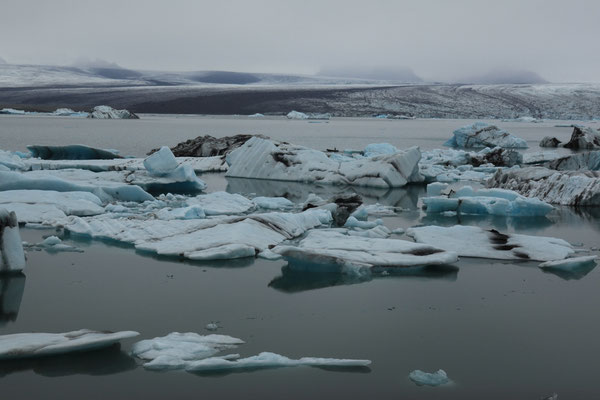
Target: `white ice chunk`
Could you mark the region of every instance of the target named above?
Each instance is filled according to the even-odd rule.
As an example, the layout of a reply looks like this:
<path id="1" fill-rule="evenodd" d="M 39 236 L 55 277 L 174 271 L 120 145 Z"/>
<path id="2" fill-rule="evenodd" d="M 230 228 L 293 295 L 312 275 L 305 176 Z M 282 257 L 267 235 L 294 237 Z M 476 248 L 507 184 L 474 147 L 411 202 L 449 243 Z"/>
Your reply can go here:
<path id="1" fill-rule="evenodd" d="M 191 206 L 171 209 L 167 208 L 160 209 L 156 214 L 157 218 L 165 220 L 182 219 L 201 219 L 206 218 L 206 215 L 204 209 L 198 205 Z"/>
<path id="2" fill-rule="evenodd" d="M 253 202 L 259 207 L 265 209 L 288 209 L 293 207 L 294 203 L 287 199 L 283 197 L 264 197 L 260 196 L 252 199 Z"/>
<path id="3" fill-rule="evenodd" d="M 197 205 L 201 207 L 207 216 L 220 215 L 226 215 L 243 214 L 252 211 L 255 207 L 255 203 L 241 195 L 221 191 L 197 196 L 187 200 L 187 204 L 191 206 Z"/>
<path id="4" fill-rule="evenodd" d="M 460 256 L 512 260 L 527 260 L 546 261 L 563 259 L 574 253 L 572 246 L 567 242 L 561 239 L 549 237 L 533 236 L 518 234 L 502 234 L 495 230 L 486 230 L 473 226 L 456 225 L 451 227 L 428 226 L 411 228 L 407 230 L 407 235 L 413 238 L 418 242 L 433 245 L 439 248 L 456 252 Z"/>
<path id="5" fill-rule="evenodd" d="M 143 163 L 145 167 L 152 176 L 163 176 L 167 175 L 175 170 L 179 165 L 175 157 L 170 149 L 166 146 L 162 146 L 160 149 L 145 159 Z"/>
<path id="6" fill-rule="evenodd" d="M 25 258 L 16 214 L 5 209 L 0 208 L 0 273 L 9 272 L 15 272 L 22 271 L 25 266 Z"/>
<path id="7" fill-rule="evenodd" d="M 591 256 L 587 256 L 568 258 L 562 260 L 550 261 L 544 262 L 539 265 L 540 268 L 551 268 L 569 270 L 575 269 L 585 265 L 595 264 L 595 260 L 599 257 L 596 254 Z"/>
<path id="8" fill-rule="evenodd" d="M 162 337 L 157 337 L 153 339 L 143 340 L 134 344 L 131 351 L 132 355 L 146 361 L 144 367 L 148 369 L 162 370 L 173 369 L 184 369 L 194 361 L 201 360 L 214 355 L 223 350 L 234 348 L 245 342 L 243 340 L 229 336 L 213 334 L 204 336 L 196 333 L 182 333 L 174 332 Z"/>
<path id="9" fill-rule="evenodd" d="M 123 339 L 134 337 L 140 334 L 134 331 L 108 332 L 103 332 L 83 329 L 83 330 L 69 332 L 56 334 L 50 333 L 24 333 L 4 335 L 0 336 L 0 360 L 26 358 L 62 354 L 66 353 L 93 350 L 113 345 Z"/>
<path id="10" fill-rule="evenodd" d="M 308 119 L 309 117 L 307 114 L 293 110 L 292 110 L 285 116 L 289 119 Z"/>
<path id="11" fill-rule="evenodd" d="M 383 225 L 383 221 L 381 219 L 377 219 L 373 221 L 361 221 L 354 217 L 355 216 L 350 216 L 346 221 L 344 226 L 349 228 L 353 228 L 370 229 L 375 227 L 379 225 Z"/>
<path id="12" fill-rule="evenodd" d="M 450 380 L 444 370 L 441 369 L 433 373 L 429 373 L 419 370 L 414 370 L 409 374 L 409 378 L 419 386 L 425 385 L 430 386 L 438 386 L 450 383 Z"/>
<path id="13" fill-rule="evenodd" d="M 389 154 L 394 154 L 399 151 L 396 147 L 388 143 L 373 143 L 375 144 L 370 144 L 365 147 L 364 152 L 364 157 L 370 157 L 378 155 Z"/>

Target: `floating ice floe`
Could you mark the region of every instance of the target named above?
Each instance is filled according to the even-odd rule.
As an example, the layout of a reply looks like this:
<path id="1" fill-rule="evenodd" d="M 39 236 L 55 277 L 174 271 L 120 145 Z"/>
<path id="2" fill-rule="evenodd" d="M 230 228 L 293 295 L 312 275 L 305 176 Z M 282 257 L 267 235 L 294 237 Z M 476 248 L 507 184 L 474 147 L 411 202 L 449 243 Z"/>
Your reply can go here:
<path id="1" fill-rule="evenodd" d="M 556 269 L 571 270 L 579 268 L 583 266 L 590 265 L 595 265 L 598 256 L 595 255 L 591 256 L 587 256 L 568 258 L 562 260 L 550 261 L 542 263 L 538 266 L 541 268 L 549 268 Z"/>
<path id="2" fill-rule="evenodd" d="M 61 239 L 56 236 L 50 236 L 45 238 L 42 242 L 34 245 L 30 245 L 29 247 L 40 248 L 38 249 L 43 249 L 51 253 L 62 252 L 84 252 L 77 247 L 65 244 Z"/>
<path id="3" fill-rule="evenodd" d="M 547 261 L 564 259 L 575 252 L 569 243 L 561 239 L 549 237 L 533 236 L 518 234 L 503 234 L 493 229 L 487 230 L 473 226 L 456 225 L 451 227 L 428 226 L 409 228 L 406 234 L 418 242 L 432 245 L 440 249 L 456 252 L 459 256 L 511 260 L 524 260 Z"/>
<path id="4" fill-rule="evenodd" d="M 185 369 L 193 362 L 211 357 L 223 350 L 232 349 L 245 342 L 240 339 L 229 336 L 213 334 L 204 336 L 196 333 L 182 333 L 174 332 L 162 337 L 157 337 L 153 339 L 143 340 L 134 344 L 131 351 L 132 355 L 146 361 L 143 366 L 148 369 L 162 370 L 175 369 Z"/>
<path id="5" fill-rule="evenodd" d="M 435 186 L 430 189 L 428 184 L 427 193 L 437 193 L 433 196 L 421 198 L 425 209 L 429 213 L 439 213 L 451 211 L 461 214 L 494 215 L 518 217 L 525 217 L 544 216 L 555 208 L 551 205 L 535 198 L 527 198 L 513 191 L 504 189 L 474 189 L 470 186 L 465 186 L 457 190 L 451 190 L 446 188 L 444 192 L 440 191 L 440 184 L 430 184 Z"/>
<path id="6" fill-rule="evenodd" d="M 403 240 L 393 239 L 384 239 L 347 235 L 335 230 L 312 230 L 301 240 L 297 246 L 283 245 L 276 246 L 272 251 L 281 255 L 289 262 L 291 268 L 323 272 L 339 272 L 353 274 L 367 272 L 364 270 L 376 267 L 391 268 L 451 264 L 458 260 L 457 254 L 452 251 L 445 251 L 439 248 L 428 245 L 423 245 Z"/>
<path id="7" fill-rule="evenodd" d="M 300 146 L 253 137 L 242 146 L 231 153 L 226 157 L 229 168 L 226 176 L 233 177 L 314 183 L 365 186 L 384 188 L 401 187 L 410 182 L 419 182 L 423 180 L 418 169 L 418 164 L 421 154 L 417 147 L 389 155 L 384 155 L 344 162 L 336 162 L 330 158 L 323 152 Z"/>
<path id="8" fill-rule="evenodd" d="M 4 335 L 0 336 L 0 360 L 5 360 L 55 355 L 73 352 L 86 351 L 112 346 L 124 339 L 131 338 L 139 335 L 139 333 L 134 331 L 108 332 L 83 329 L 83 330 L 55 334 L 51 333 L 24 333 Z"/>
<path id="9" fill-rule="evenodd" d="M 139 116 L 127 110 L 118 110 L 106 105 L 101 105 L 93 108 L 90 112 L 87 118 L 104 119 L 139 119 Z"/>
<path id="10" fill-rule="evenodd" d="M 0 208 L 0 273 L 15 273 L 23 270 L 25 266 L 25 258 L 21 239 L 19 231 L 19 227 L 16 213 L 7 211 L 6 209 Z"/>
<path id="11" fill-rule="evenodd" d="M 104 213 L 101 200 L 94 193 L 77 191 L 71 192 L 58 192 L 50 190 L 9 190 L 7 191 L 0 191 L 0 206 L 16 213 L 19 221 L 29 223 L 41 223 L 47 221 L 55 221 L 59 223 L 65 219 L 67 215 L 88 216 L 98 215 Z"/>
<path id="12" fill-rule="evenodd" d="M 427 386 L 438 386 L 450 383 L 451 382 L 444 370 L 441 369 L 432 373 L 428 373 L 420 370 L 416 370 L 412 371 L 409 375 L 410 380 L 411 380 L 420 386 L 426 385 Z"/>
<path id="13" fill-rule="evenodd" d="M 371 364 L 370 360 L 344 359 L 309 357 L 303 357 L 299 359 L 292 359 L 275 353 L 267 352 L 262 352 L 257 355 L 245 358 L 238 358 L 234 355 L 229 357 L 213 357 L 191 363 L 186 367 L 186 371 L 191 372 L 209 372 L 224 371 L 247 370 L 292 367 L 304 366 L 317 367 L 325 367 L 348 368 L 366 367 Z"/>
<path id="14" fill-rule="evenodd" d="M 309 117 L 307 114 L 293 110 L 292 110 L 285 116 L 289 119 L 308 119 Z"/>
<path id="15" fill-rule="evenodd" d="M 196 176 L 194 169 L 190 166 L 185 164 L 179 164 L 171 151 L 168 147 L 164 146 L 160 150 L 147 157 L 144 161 L 144 165 L 149 175 L 150 180 L 137 172 L 135 178 L 127 177 L 131 183 L 138 185 L 151 192 L 162 192 L 167 191 L 182 192 L 191 192 L 205 190 L 206 184 Z"/>
<path id="16" fill-rule="evenodd" d="M 458 129 L 453 132 L 453 137 L 443 145 L 451 147 L 459 147 L 468 148 L 487 147 L 524 148 L 528 147 L 526 141 L 511 134 L 504 130 L 502 130 L 495 126 L 482 122 L 475 123 Z"/>
<path id="17" fill-rule="evenodd" d="M 360 360 L 306 357 L 295 360 L 273 353 L 264 352 L 252 357 L 242 358 L 237 354 L 231 354 L 215 357 L 213 356 L 224 350 L 232 349 L 244 343 L 243 340 L 229 336 L 212 334 L 204 336 L 194 333 L 179 333 L 175 332 L 166 336 L 138 342 L 133 345 L 132 355 L 145 361 L 144 368 L 156 370 L 163 370 L 184 369 L 190 372 L 272 368 L 302 366 L 359 367 L 370 365 L 370 360 Z"/>
<path id="18" fill-rule="evenodd" d="M 264 117 L 264 114 L 260 113 L 253 113 L 255 114 L 248 115 L 248 117 L 253 118 L 257 118 Z"/>
<path id="19" fill-rule="evenodd" d="M 600 206 L 600 173 L 593 171 L 567 171 L 561 172 L 541 167 L 528 167 L 519 169 L 503 170 L 498 170 L 487 183 L 488 187 L 513 190 L 529 198 L 537 198 L 552 204 L 576 206 Z"/>
<path id="20" fill-rule="evenodd" d="M 173 220 L 166 221 L 157 219 L 116 218 L 106 215 L 90 218 L 69 217 L 69 221 L 65 225 L 65 229 L 69 232 L 94 238 L 114 240 L 132 244 L 139 250 L 167 256 L 183 257 L 194 260 L 228 259 L 254 256 L 259 253 L 265 251 L 287 239 L 292 239 L 301 235 L 308 230 L 331 222 L 332 216 L 328 210 L 318 209 L 312 209 L 299 213 L 271 213 L 222 217 L 207 219 Z"/>
<path id="21" fill-rule="evenodd" d="M 27 146 L 27 148 L 33 157 L 45 160 L 87 160 L 110 159 L 118 159 L 123 158 L 111 151 L 91 147 L 83 145 L 75 144 L 76 145 L 56 146 L 34 145 Z"/>
<path id="22" fill-rule="evenodd" d="M 195 196 L 186 200 L 186 204 L 190 206 L 200 206 L 208 216 L 223 215 L 244 214 L 254 210 L 256 206 L 254 202 L 239 194 L 231 193 L 221 191 Z"/>
<path id="23" fill-rule="evenodd" d="M 0 171 L 0 191 L 17 190 L 34 190 L 68 192 L 91 192 L 104 202 L 117 200 L 142 202 L 148 200 L 154 200 L 154 198 L 140 187 L 123 182 L 124 176 L 119 172 L 93 173 L 89 171 L 72 169 L 72 170 L 48 171 L 44 170 L 21 173 L 13 171 Z"/>

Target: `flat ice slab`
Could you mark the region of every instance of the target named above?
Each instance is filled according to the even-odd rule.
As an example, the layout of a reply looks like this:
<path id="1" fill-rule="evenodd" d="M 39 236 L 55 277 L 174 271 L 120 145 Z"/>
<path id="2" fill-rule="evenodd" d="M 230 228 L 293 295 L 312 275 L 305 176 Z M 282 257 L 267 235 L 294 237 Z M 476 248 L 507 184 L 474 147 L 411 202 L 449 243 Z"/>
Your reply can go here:
<path id="1" fill-rule="evenodd" d="M 451 227 L 428 226 L 411 228 L 405 233 L 420 243 L 430 244 L 442 249 L 457 252 L 459 256 L 509 260 L 526 260 L 547 261 L 563 259 L 574 253 L 572 246 L 567 242 L 561 239 L 549 237 L 533 236 L 517 234 L 503 234 L 495 230 L 486 230 L 473 226 L 456 225 Z"/>
<path id="2" fill-rule="evenodd" d="M 226 156 L 229 167 L 226 176 L 231 177 L 262 179 L 311 183 L 365 186 L 382 188 L 401 187 L 410 182 L 418 182 L 423 181 L 418 169 L 418 163 L 421 156 L 420 150 L 416 147 L 393 154 L 382 155 L 343 162 L 339 162 L 332 159 L 323 152 L 300 146 L 277 142 L 257 137 L 253 137 L 242 146 Z"/>
<path id="3" fill-rule="evenodd" d="M 550 261 L 542 263 L 538 266 L 541 268 L 547 268 L 569 270 L 576 269 L 583 266 L 595 264 L 598 256 L 595 255 L 591 256 L 587 256 L 568 258 L 562 260 Z"/>
<path id="4" fill-rule="evenodd" d="M 23 270 L 25 266 L 25 257 L 22 244 L 17 217 L 15 213 L 7 211 L 6 209 L 0 208 L 0 273 L 15 273 Z"/>
<path id="5" fill-rule="evenodd" d="M 0 336 L 0 360 L 27 358 L 54 355 L 75 352 L 93 350 L 113 345 L 123 339 L 131 338 L 139 335 L 139 333 L 134 331 L 108 332 L 103 332 L 84 329 L 82 330 L 56 334 L 50 333 L 24 333 L 4 335 Z"/>
<path id="6" fill-rule="evenodd" d="M 412 371 L 409 375 L 410 380 L 411 380 L 420 386 L 426 385 L 427 386 L 438 386 L 450 383 L 451 382 L 444 370 L 441 369 L 432 373 L 428 373 L 420 370 L 416 370 Z"/>
<path id="7" fill-rule="evenodd" d="M 475 123 L 458 129 L 453 132 L 453 137 L 446 142 L 445 145 L 451 147 L 476 148 L 490 147 L 519 148 L 528 148 L 526 141 L 511 134 L 504 130 L 500 129 L 494 125 L 492 125 L 482 122 Z"/>
<path id="8" fill-rule="evenodd" d="M 357 236 L 350 236 L 334 230 L 313 230 L 296 246 L 287 246 L 283 245 L 275 247 L 273 251 L 283 256 L 294 267 L 313 271 L 353 273 L 360 272 L 361 268 L 384 267 L 391 268 L 451 264 L 458 260 L 457 254 L 452 251 L 446 251 L 429 245 L 425 245 L 397 239 L 386 239 Z"/>

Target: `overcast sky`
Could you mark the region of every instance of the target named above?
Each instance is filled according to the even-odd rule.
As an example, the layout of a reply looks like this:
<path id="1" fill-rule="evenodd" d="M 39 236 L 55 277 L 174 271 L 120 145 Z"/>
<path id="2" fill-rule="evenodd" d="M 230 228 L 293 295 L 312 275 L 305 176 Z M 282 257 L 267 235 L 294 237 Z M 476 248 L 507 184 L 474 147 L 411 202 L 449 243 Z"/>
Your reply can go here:
<path id="1" fill-rule="evenodd" d="M 107 60 L 128 68 L 160 70 L 198 70 L 217 69 L 257 72 L 316 73 L 323 66 L 406 66 L 427 80 L 453 80 L 498 68 L 529 69 L 552 81 L 600 81 L 600 0 L 408 0 L 287 1 L 283 0 L 209 1 L 60 0 L 5 0 L 0 7 L 0 56 L 10 63 L 52 64 L 67 65 L 82 57 Z"/>

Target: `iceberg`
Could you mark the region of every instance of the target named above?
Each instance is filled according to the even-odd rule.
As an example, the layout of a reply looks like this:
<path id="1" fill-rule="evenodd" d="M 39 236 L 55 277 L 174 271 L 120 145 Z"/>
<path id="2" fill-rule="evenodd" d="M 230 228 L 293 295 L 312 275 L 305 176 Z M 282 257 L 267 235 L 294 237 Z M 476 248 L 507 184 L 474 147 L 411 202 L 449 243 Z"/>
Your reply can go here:
<path id="1" fill-rule="evenodd" d="M 284 241 L 298 237 L 308 230 L 331 222 L 332 218 L 330 211 L 321 209 L 310 209 L 300 213 L 270 213 L 239 216 L 216 217 L 207 219 L 169 220 L 128 218 L 116 218 L 107 215 L 91 218 L 70 217 L 64 227 L 73 234 L 86 236 L 99 239 L 107 239 L 132 244 L 139 250 L 167 256 L 180 257 L 197 260 L 204 260 L 245 257 L 254 256 Z"/>
<path id="2" fill-rule="evenodd" d="M 5 360 L 48 356 L 76 352 L 94 350 L 111 346 L 119 342 L 124 339 L 131 338 L 139 335 L 139 333 L 134 331 L 129 331 L 111 332 L 82 329 L 82 330 L 56 334 L 50 333 L 24 333 L 4 335 L 0 336 L 0 360 Z"/>
<path id="3" fill-rule="evenodd" d="M 241 344 L 245 343 L 243 340 L 229 336 L 214 334 L 204 336 L 191 332 L 185 333 L 173 332 L 163 337 L 157 337 L 153 339 L 143 340 L 134 344 L 131 351 L 132 355 L 145 361 L 143 366 L 148 369 L 160 370 L 183 369 L 195 361 L 211 357 L 223 350 L 234 348 Z"/>
<path id="4" fill-rule="evenodd" d="M 561 172 L 541 167 L 528 167 L 511 170 L 498 170 L 491 179 L 487 181 L 487 186 L 493 188 L 501 188 L 513 190 L 529 198 L 536 198 L 551 204 L 575 206 L 600 206 L 600 173 L 593 171 L 565 171 Z"/>
<path id="5" fill-rule="evenodd" d="M 26 166 L 22 159 L 16 154 L 6 151 L 0 150 L 0 171 L 2 171 L 2 166 L 6 167 L 5 171 L 6 170 L 22 170 L 26 169 Z"/>
<path id="6" fill-rule="evenodd" d="M 139 116 L 127 110 L 118 110 L 106 105 L 101 105 L 93 108 L 90 112 L 87 118 L 102 119 L 139 119 Z"/>
<path id="7" fill-rule="evenodd" d="M 450 383 L 451 382 L 444 370 L 441 369 L 432 373 L 428 373 L 420 370 L 416 370 L 412 371 L 409 375 L 410 380 L 421 386 L 425 385 L 430 386 L 438 386 Z"/>
<path id="8" fill-rule="evenodd" d="M 594 255 L 590 256 L 583 256 L 579 257 L 567 258 L 562 260 L 550 261 L 542 263 L 538 266 L 541 268 L 559 269 L 568 270 L 572 270 L 577 269 L 583 266 L 590 265 L 595 265 L 597 257 L 599 256 Z"/>
<path id="9" fill-rule="evenodd" d="M 450 147 L 474 148 L 481 147 L 492 147 L 515 148 L 528 148 L 526 141 L 511 134 L 504 130 L 502 130 L 495 126 L 482 122 L 475 123 L 458 129 L 453 132 L 453 137 L 447 141 L 444 145 Z"/>
<path id="10" fill-rule="evenodd" d="M 418 169 L 418 163 L 421 156 L 420 150 L 416 147 L 390 155 L 384 155 L 345 162 L 336 162 L 330 158 L 323 152 L 300 146 L 253 137 L 242 146 L 226 156 L 229 167 L 226 177 L 233 177 L 314 183 L 364 186 L 384 188 L 401 187 L 411 182 L 421 182 L 422 178 Z"/>
<path id="11" fill-rule="evenodd" d="M 335 230 L 310 230 L 305 238 L 301 240 L 297 246 L 285 245 L 276 246 L 272 251 L 282 255 L 290 264 L 290 268 L 322 272 L 339 272 L 351 274 L 364 274 L 365 270 L 376 267 L 393 268 L 451 264 L 458 260 L 457 254 L 452 251 L 445 251 L 439 248 L 428 245 L 423 245 L 399 239 L 385 239 L 348 235 Z"/>
<path id="12" fill-rule="evenodd" d="M 600 149 L 600 132 L 596 131 L 589 127 L 573 126 L 573 131 L 570 140 L 562 147 L 569 148 L 574 150 L 585 149 Z"/>
<path id="13" fill-rule="evenodd" d="M 186 164 L 179 164 L 171 151 L 168 147 L 163 146 L 160 150 L 152 154 L 145 159 L 143 163 L 151 179 L 149 179 L 138 173 L 132 177 L 133 174 L 128 177 L 128 181 L 133 184 L 137 185 L 151 192 L 190 192 L 201 191 L 206 188 L 206 184 L 196 176 L 194 169 L 190 166 Z"/>
<path id="14" fill-rule="evenodd" d="M 417 242 L 431 245 L 444 250 L 456 252 L 459 256 L 509 260 L 523 260 L 548 261 L 564 259 L 575 252 L 569 243 L 561 239 L 549 237 L 533 236 L 518 234 L 503 234 L 494 229 L 486 230 L 473 226 L 456 225 L 451 227 L 428 226 L 409 228 L 406 234 Z"/>
<path id="15" fill-rule="evenodd" d="M 221 137 L 217 138 L 209 135 L 201 136 L 181 142 L 170 149 L 176 157 L 212 157 L 223 156 L 242 146 L 246 141 L 255 136 L 267 139 L 267 137 L 260 135 L 254 135 L 241 134 L 237 135 Z M 160 149 L 153 149 L 148 154 L 150 155 Z"/>
<path id="16" fill-rule="evenodd" d="M 10 211 L 14 211 L 21 222 L 32 223 L 40 223 L 50 220 L 61 221 L 65 219 L 67 215 L 88 216 L 98 215 L 104 213 L 104 209 L 101 207 L 102 201 L 95 195 L 89 192 L 58 192 L 50 190 L 9 190 L 7 191 L 0 191 L 0 207 L 3 207 Z"/>
<path id="17" fill-rule="evenodd" d="M 292 110 L 285 116 L 289 119 L 307 119 L 309 118 L 308 114 L 307 114 L 293 110 Z"/>
<path id="18" fill-rule="evenodd" d="M 546 136 L 540 141 L 539 146 L 540 147 L 551 147 L 555 148 L 559 146 L 561 142 L 561 141 L 554 137 Z"/>
<path id="19" fill-rule="evenodd" d="M 27 246 L 30 248 L 34 248 L 45 249 L 48 253 L 65 252 L 84 252 L 77 247 L 64 244 L 62 240 L 56 236 L 50 236 L 45 238 L 42 242 L 37 244 Z"/>
<path id="20" fill-rule="evenodd" d="M 0 273 L 13 273 L 22 271 L 25 266 L 25 257 L 19 230 L 18 221 L 15 212 L 10 212 L 4 209 L 0 208 Z"/>
<path id="21" fill-rule="evenodd" d="M 118 159 L 123 158 L 111 151 L 100 149 L 78 144 L 74 145 L 58 146 L 29 145 L 27 148 L 33 157 L 45 160 L 88 160 L 97 159 L 101 160 L 106 159 Z"/>
<path id="22" fill-rule="evenodd" d="M 476 190 L 469 186 L 462 187 L 461 189 L 450 191 L 445 197 L 440 190 L 440 186 L 437 185 L 429 189 L 429 184 L 426 192 L 439 193 L 438 195 L 422 198 L 424 209 L 429 213 L 439 213 L 451 211 L 461 214 L 496 215 L 516 217 L 529 217 L 544 216 L 555 208 L 551 205 L 535 198 L 527 198 L 513 191 L 501 189 L 482 189 Z"/>
<path id="23" fill-rule="evenodd" d="M 589 151 L 591 152 L 578 153 L 560 157 L 560 156 L 546 162 L 542 165 L 548 168 L 561 171 L 576 171 L 585 170 L 596 171 L 600 170 L 600 151 Z"/>
<path id="24" fill-rule="evenodd" d="M 154 198 L 140 187 L 120 182 L 112 175 L 101 175 L 82 170 L 64 170 L 62 175 L 70 179 L 60 179 L 57 171 L 46 171 L 42 170 L 23 173 L 11 171 L 0 171 L 0 191 L 17 190 L 35 190 L 65 192 L 89 192 L 94 194 L 104 202 L 117 200 L 142 202 L 148 200 L 154 200 Z M 107 178 L 114 179 L 114 181 L 102 180 L 99 178 Z M 118 179 L 123 179 L 123 175 L 118 175 Z"/>

